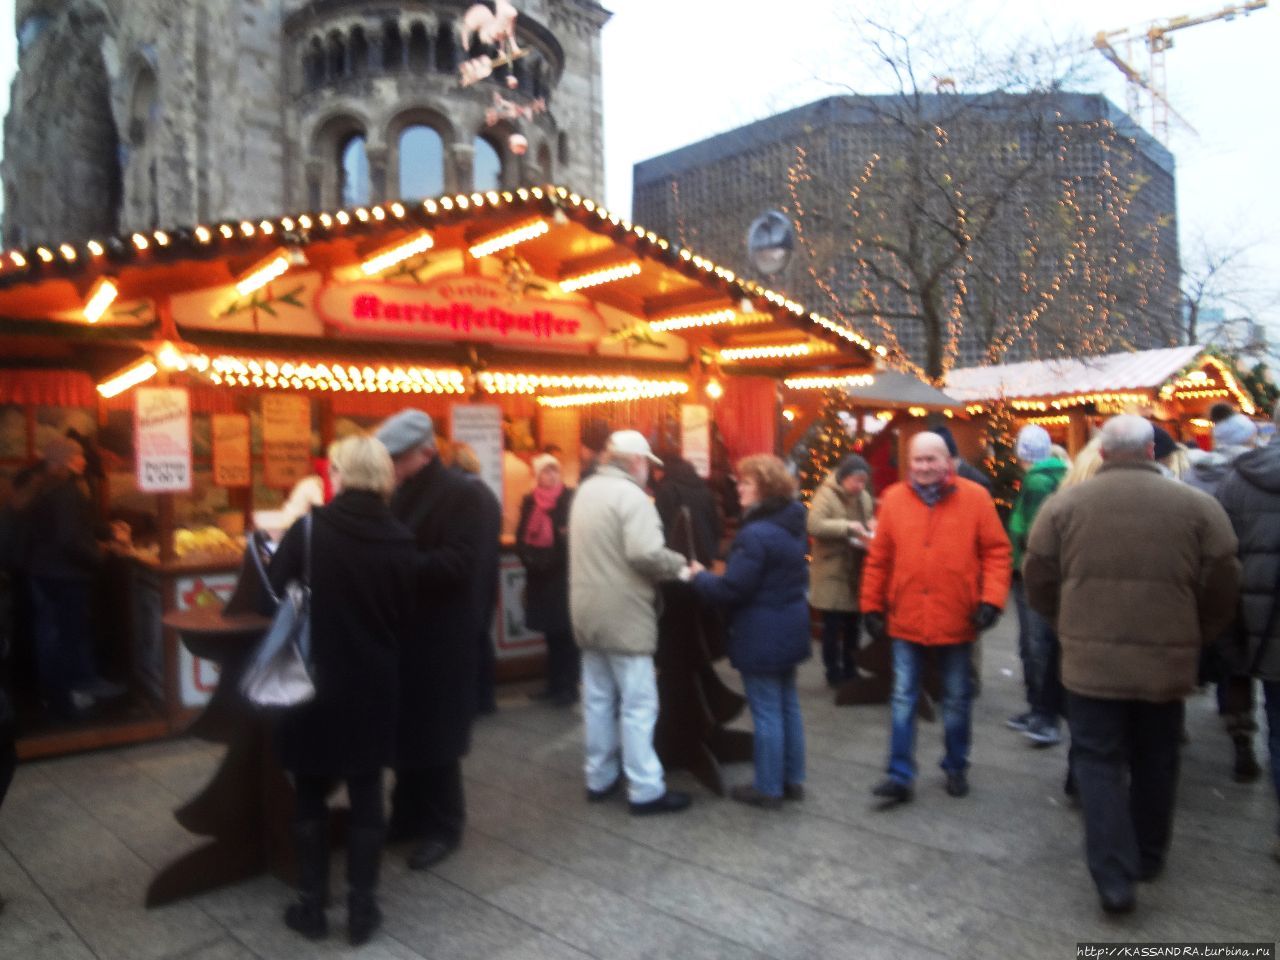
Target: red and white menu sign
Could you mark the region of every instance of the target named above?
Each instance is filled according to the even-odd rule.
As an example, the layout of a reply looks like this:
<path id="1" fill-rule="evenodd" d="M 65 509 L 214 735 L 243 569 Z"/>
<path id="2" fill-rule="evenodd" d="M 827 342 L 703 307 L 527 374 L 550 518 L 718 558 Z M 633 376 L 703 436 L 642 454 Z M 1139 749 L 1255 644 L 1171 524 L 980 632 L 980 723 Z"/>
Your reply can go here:
<path id="1" fill-rule="evenodd" d="M 135 392 L 136 479 L 139 491 L 150 493 L 190 492 L 193 479 L 190 402 L 188 390 L 181 388 L 154 388 L 140 387 Z"/>

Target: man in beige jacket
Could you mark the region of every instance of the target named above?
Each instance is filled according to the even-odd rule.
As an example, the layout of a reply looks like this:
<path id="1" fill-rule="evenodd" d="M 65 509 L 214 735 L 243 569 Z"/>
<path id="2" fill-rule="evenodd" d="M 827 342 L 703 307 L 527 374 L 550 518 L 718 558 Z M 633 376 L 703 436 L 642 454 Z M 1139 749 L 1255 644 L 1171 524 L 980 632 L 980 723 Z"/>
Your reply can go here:
<path id="1" fill-rule="evenodd" d="M 569 586 L 571 619 L 576 642 L 582 650 L 583 703 L 586 741 L 585 769 L 588 801 L 603 801 L 619 791 L 625 774 L 632 814 L 676 812 L 690 806 L 689 794 L 666 789 L 663 767 L 652 744 L 659 709 L 653 657 L 657 644 L 656 583 L 691 576 L 684 556 L 667 548 L 658 512 L 644 489 L 650 463 L 662 465 L 641 433 L 628 429 L 611 434 L 599 467 L 579 486 L 569 517 Z"/>
<path id="2" fill-rule="evenodd" d="M 1102 429 L 1102 469 L 1089 481 L 1050 495 L 1033 523 L 1022 569 L 1030 606 L 1056 624 L 1061 646 L 1061 669 L 1072 741 L 1072 762 L 1084 814 L 1087 862 L 1105 912 L 1126 913 L 1135 907 L 1134 880 L 1152 880 L 1161 872 L 1171 836 L 1184 698 L 1195 686 L 1200 647 L 1219 633 L 1234 613 L 1239 581 L 1236 538 L 1221 506 L 1208 495 L 1163 477 L 1154 461 L 1154 432 L 1148 420 L 1128 415 L 1111 418 Z"/>

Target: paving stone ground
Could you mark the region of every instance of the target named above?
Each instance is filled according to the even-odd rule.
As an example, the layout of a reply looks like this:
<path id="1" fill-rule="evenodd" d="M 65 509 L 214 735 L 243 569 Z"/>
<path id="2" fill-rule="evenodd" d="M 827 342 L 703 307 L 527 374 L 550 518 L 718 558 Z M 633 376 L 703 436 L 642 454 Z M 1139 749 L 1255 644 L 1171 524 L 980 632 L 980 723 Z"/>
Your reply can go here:
<path id="1" fill-rule="evenodd" d="M 278 922 L 290 891 L 274 878 L 261 877 L 158 910 L 143 909 L 144 890 L 154 870 L 198 842 L 174 822 L 171 810 L 195 793 L 216 765 L 220 748 L 184 739 L 24 765 L 0 814 L 0 891 L 9 902 L 0 917 L 0 960 L 308 958 L 351 955 L 398 960 L 720 958 L 1074 958 L 1078 941 L 1274 941 L 1280 933 L 1280 865 L 1271 858 L 1278 810 L 1268 780 L 1242 786 L 1229 780 L 1230 747 L 1206 693 L 1191 698 L 1174 842 L 1165 876 L 1140 888 L 1139 909 L 1128 918 L 1101 915 L 1083 863 L 1080 819 L 1061 794 L 1066 745 L 1037 750 L 1002 724 L 1022 703 L 1011 616 L 984 640 L 983 693 L 976 705 L 971 795 L 958 801 L 942 790 L 940 725 L 922 723 L 917 745 L 922 772 L 915 802 L 892 811 L 875 811 L 868 791 L 880 777 L 887 741 L 887 707 L 835 708 L 814 661 L 802 668 L 801 694 L 808 738 L 809 798 L 773 814 L 713 798 L 679 772 L 671 784 L 695 792 L 695 807 L 680 816 L 632 819 L 623 802 L 587 806 L 582 797 L 580 714 L 527 700 L 528 686 L 503 689 L 498 714 L 480 721 L 465 769 L 470 821 L 462 850 L 433 871 L 412 874 L 397 854 L 386 860 L 382 895 L 387 924 L 373 942 L 356 952 L 339 935 L 318 946 L 299 939 Z M 745 764 L 731 772 L 737 781 L 751 776 Z"/>

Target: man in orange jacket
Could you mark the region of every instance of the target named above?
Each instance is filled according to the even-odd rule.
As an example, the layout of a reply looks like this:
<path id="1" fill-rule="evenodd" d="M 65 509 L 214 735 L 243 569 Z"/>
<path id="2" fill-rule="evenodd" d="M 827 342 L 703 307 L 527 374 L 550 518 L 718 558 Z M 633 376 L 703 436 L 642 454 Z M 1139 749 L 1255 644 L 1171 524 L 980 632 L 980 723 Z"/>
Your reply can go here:
<path id="1" fill-rule="evenodd" d="M 915 714 L 924 659 L 929 648 L 934 649 L 942 678 L 945 754 L 941 766 L 946 775 L 946 791 L 953 797 L 966 796 L 972 697 L 971 650 L 978 633 L 996 623 L 1006 599 L 1011 579 L 1011 547 L 989 494 L 977 483 L 954 476 L 947 447 L 939 435 L 924 431 L 911 439 L 907 479 L 886 489 L 881 502 L 877 529 L 864 565 L 861 594 L 864 623 L 871 636 L 892 638 L 895 677 L 892 701 L 892 728 L 887 778 L 872 792 L 892 805 L 910 800 L 916 771 L 914 758 Z"/>

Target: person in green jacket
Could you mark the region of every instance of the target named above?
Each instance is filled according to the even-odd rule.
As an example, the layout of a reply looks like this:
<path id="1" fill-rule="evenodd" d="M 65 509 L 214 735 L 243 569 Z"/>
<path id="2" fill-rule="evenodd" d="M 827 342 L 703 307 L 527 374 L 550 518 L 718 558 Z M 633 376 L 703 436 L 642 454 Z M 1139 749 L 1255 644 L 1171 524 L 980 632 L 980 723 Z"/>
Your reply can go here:
<path id="1" fill-rule="evenodd" d="M 1046 430 L 1039 425 L 1029 424 L 1020 429 L 1016 444 L 1016 456 L 1026 469 L 1021 486 L 1008 521 L 1008 533 L 1013 549 L 1013 590 L 1019 625 L 1019 652 L 1022 663 L 1028 710 L 1009 718 L 1007 725 L 1040 746 L 1052 746 L 1060 741 L 1059 722 L 1064 696 L 1060 675 L 1058 643 L 1052 625 L 1028 606 L 1020 572 L 1028 537 L 1037 513 L 1050 495 L 1059 487 L 1069 466 L 1051 454 L 1051 440 Z"/>

